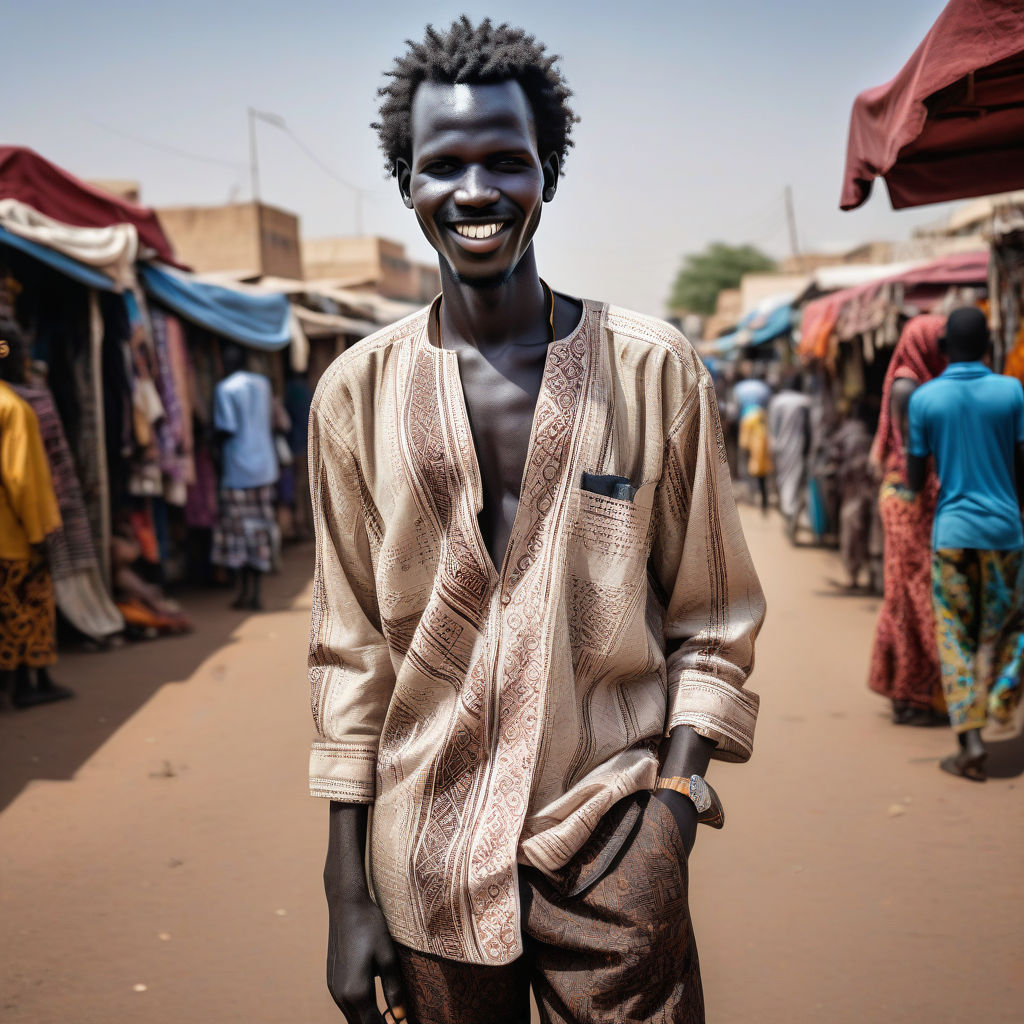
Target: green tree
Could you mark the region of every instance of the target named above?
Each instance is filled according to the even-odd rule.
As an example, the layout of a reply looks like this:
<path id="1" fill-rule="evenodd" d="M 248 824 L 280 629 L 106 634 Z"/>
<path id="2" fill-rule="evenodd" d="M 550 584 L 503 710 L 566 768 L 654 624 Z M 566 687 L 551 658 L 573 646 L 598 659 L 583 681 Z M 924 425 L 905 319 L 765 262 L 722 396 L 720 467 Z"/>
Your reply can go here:
<path id="1" fill-rule="evenodd" d="M 686 256 L 674 282 L 669 302 L 670 308 L 675 311 L 709 315 L 715 311 L 718 293 L 724 289 L 737 287 L 743 275 L 750 272 L 767 272 L 775 269 L 775 262 L 752 245 L 733 246 L 719 242 L 713 242 L 702 253 Z"/>

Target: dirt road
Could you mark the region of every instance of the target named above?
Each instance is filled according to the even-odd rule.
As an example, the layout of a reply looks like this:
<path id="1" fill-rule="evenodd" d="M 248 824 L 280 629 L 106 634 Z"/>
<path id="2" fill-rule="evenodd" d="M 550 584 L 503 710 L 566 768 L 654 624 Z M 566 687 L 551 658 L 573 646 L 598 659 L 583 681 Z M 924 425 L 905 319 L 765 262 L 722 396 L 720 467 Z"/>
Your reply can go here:
<path id="1" fill-rule="evenodd" d="M 310 731 L 304 669 L 310 550 L 292 549 L 285 572 L 267 586 L 271 612 L 249 617 L 227 610 L 225 594 L 207 593 L 190 605 L 200 628 L 193 636 L 61 660 L 59 676 L 80 694 L 72 703 L 0 716 L 0 1015 L 7 1024 L 289 1024 L 340 1021 L 322 983 L 326 917 L 320 885 L 327 808 L 305 795 L 306 749 Z M 1024 740 L 1000 744 L 993 752 L 995 778 L 982 786 L 951 779 L 936 768 L 952 741 L 946 731 L 896 729 L 864 684 L 876 601 L 835 596 L 826 579 L 839 571 L 832 553 L 788 548 L 777 522 L 750 514 L 744 520 L 771 607 L 752 684 L 763 700 L 754 759 L 746 766 L 714 765 L 712 778 L 727 807 L 729 822 L 723 833 L 703 831 L 691 861 L 692 901 L 711 1024 L 1017 1021 L 1024 1019 Z"/>

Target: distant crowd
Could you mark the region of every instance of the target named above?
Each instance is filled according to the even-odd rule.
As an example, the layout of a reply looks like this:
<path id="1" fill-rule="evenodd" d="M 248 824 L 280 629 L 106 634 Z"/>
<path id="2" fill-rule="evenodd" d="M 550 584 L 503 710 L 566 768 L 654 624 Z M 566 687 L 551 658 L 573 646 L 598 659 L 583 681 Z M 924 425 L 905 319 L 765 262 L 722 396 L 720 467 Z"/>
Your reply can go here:
<path id="1" fill-rule="evenodd" d="M 1012 728 L 1024 674 L 1024 389 L 1018 379 L 992 372 L 990 337 L 983 312 L 963 306 L 948 317 L 920 315 L 907 322 L 889 364 L 878 406 L 866 400 L 834 402 L 817 377 L 770 361 L 749 361 L 713 370 L 734 479 L 766 516 L 774 500 L 793 544 L 805 536 L 838 546 L 847 579 L 838 584 L 853 593 L 877 593 L 883 598 L 875 633 L 868 685 L 891 702 L 893 723 L 902 726 L 953 726 L 959 748 L 940 765 L 956 776 L 983 782 L 987 754 L 983 738 Z"/>

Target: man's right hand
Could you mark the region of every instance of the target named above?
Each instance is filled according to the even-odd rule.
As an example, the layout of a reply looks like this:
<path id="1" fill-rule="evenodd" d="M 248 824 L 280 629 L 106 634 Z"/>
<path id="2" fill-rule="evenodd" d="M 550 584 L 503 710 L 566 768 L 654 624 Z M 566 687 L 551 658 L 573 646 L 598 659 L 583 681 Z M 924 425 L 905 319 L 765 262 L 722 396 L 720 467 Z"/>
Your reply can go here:
<path id="1" fill-rule="evenodd" d="M 329 914 L 329 930 L 327 960 L 327 982 L 330 993 L 349 1024 L 381 1024 L 386 1020 L 377 1009 L 375 977 L 380 977 L 387 1002 L 392 1009 L 394 1022 L 405 1019 L 405 999 L 396 951 L 380 909 L 374 904 L 367 893 L 364 898 L 334 899 L 328 894 Z"/>
<path id="2" fill-rule="evenodd" d="M 406 1002 L 397 954 L 383 915 L 369 895 L 364 866 L 368 809 L 365 805 L 331 802 L 328 852 L 324 870 L 324 881 L 329 913 L 329 928 L 327 962 L 327 982 L 330 993 L 349 1024 L 389 1024 L 406 1020 Z M 384 1018 L 377 1009 L 375 977 L 379 977 L 391 1012 Z"/>

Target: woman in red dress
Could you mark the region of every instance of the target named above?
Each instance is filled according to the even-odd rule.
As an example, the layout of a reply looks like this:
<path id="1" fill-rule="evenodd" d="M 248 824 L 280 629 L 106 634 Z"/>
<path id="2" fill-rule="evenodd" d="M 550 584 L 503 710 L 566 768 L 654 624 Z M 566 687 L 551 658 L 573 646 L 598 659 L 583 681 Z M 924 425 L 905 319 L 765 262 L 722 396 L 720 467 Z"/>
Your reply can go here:
<path id="1" fill-rule="evenodd" d="M 886 374 L 879 425 L 871 451 L 871 464 L 881 480 L 879 504 L 884 536 L 884 599 L 877 625 L 869 679 L 869 688 L 893 701 L 893 723 L 908 725 L 948 724 L 941 689 L 941 676 L 935 637 L 931 589 L 931 534 L 940 483 L 932 472 L 924 488 L 917 497 L 906 488 L 906 419 L 910 396 L 917 387 L 939 375 L 948 363 L 939 346 L 945 323 L 943 317 L 926 315 L 910 319 L 904 328 Z"/>

